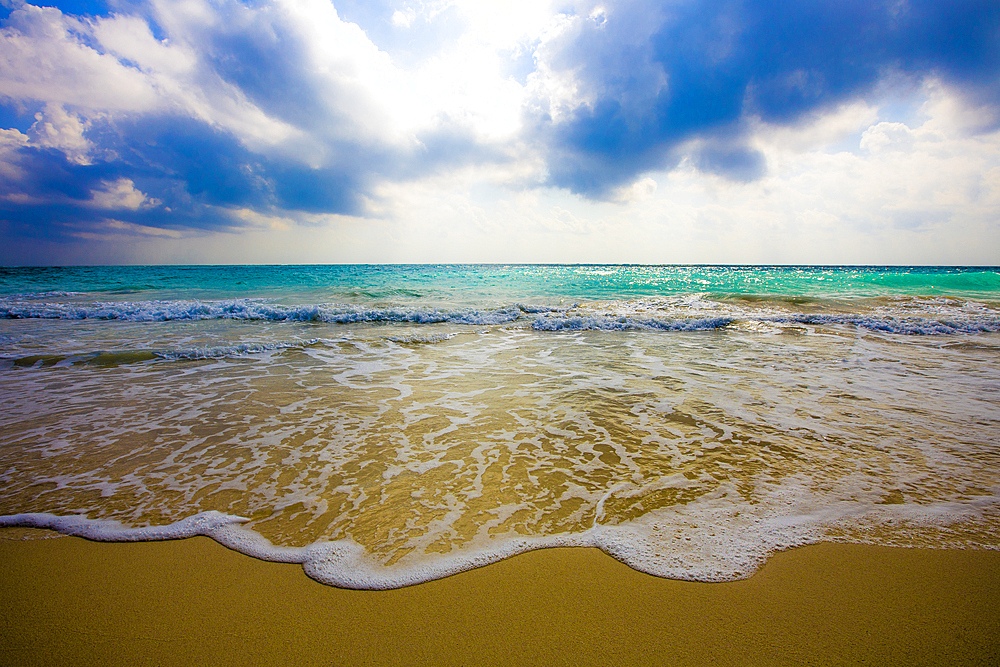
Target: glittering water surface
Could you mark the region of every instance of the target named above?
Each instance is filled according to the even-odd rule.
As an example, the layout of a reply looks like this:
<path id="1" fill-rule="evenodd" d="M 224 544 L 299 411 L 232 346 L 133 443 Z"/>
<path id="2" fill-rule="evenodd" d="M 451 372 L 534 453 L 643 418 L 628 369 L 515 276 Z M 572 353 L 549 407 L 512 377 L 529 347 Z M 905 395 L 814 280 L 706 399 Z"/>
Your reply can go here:
<path id="1" fill-rule="evenodd" d="M 824 538 L 895 544 L 995 547 L 1000 541 L 1000 281 L 992 270 L 710 269 L 703 267 L 388 267 L 242 267 L 231 271 L 158 267 L 8 272 L 1 302 L 0 514 L 39 512 L 119 521 L 126 526 L 164 525 L 210 510 L 248 518 L 244 526 L 278 545 L 299 547 L 329 541 L 358 544 L 374 567 L 410 569 L 466 553 L 510 553 L 533 539 L 584 537 L 639 569 L 670 576 L 716 579 L 747 575 L 771 550 Z"/>

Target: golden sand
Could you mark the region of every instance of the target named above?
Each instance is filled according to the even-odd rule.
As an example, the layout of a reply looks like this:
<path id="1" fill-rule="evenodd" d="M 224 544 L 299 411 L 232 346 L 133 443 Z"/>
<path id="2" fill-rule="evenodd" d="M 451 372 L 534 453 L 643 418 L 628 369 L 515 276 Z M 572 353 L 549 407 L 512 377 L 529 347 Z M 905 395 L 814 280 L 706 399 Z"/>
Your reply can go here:
<path id="1" fill-rule="evenodd" d="M 67 537 L 41 540 L 0 540 L 0 660 L 4 665 L 133 664 L 190 665 L 651 665 L 1000 664 L 1000 551 L 929 550 L 822 544 L 777 554 L 752 578 L 739 582 L 712 584 L 666 580 L 639 573 L 594 549 L 546 549 L 451 577 L 395 591 L 348 591 L 324 586 L 307 578 L 299 566 L 265 563 L 231 551 L 206 538 L 154 543 L 108 544 Z"/>

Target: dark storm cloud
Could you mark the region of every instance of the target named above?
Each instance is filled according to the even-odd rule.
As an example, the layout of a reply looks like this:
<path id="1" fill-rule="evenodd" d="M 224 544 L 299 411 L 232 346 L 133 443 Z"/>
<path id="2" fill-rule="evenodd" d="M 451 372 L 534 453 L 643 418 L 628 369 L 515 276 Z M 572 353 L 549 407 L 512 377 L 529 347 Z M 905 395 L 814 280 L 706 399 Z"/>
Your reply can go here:
<path id="1" fill-rule="evenodd" d="M 118 164 L 134 180 L 148 184 L 149 194 L 176 211 L 195 204 L 218 206 L 261 206 L 268 202 L 268 184 L 261 174 L 260 158 L 249 151 L 232 135 L 191 118 L 153 116 L 107 126 L 90 134 L 113 158 L 110 164 Z"/>
<path id="2" fill-rule="evenodd" d="M 289 159 L 252 153 L 230 134 L 191 118 L 156 116 L 92 127 L 87 136 L 103 150 L 87 164 L 74 163 L 61 150 L 25 146 L 17 149 L 19 167 L 31 176 L 22 182 L 0 186 L 0 195 L 20 194 L 12 201 L 0 202 L 0 218 L 23 225 L 34 222 L 34 235 L 51 237 L 78 231 L 79 224 L 111 218 L 153 227 L 208 229 L 231 226 L 234 220 L 211 209 L 242 208 L 354 214 L 363 213 L 358 193 L 366 189 L 363 170 L 334 167 L 311 168 Z M 153 202 L 136 210 L 103 210 L 93 205 L 93 193 L 124 177 Z"/>
<path id="3" fill-rule="evenodd" d="M 579 28 L 546 54 L 555 70 L 573 70 L 592 103 L 576 107 L 567 118 L 553 118 L 542 103 L 533 111 L 535 137 L 547 146 L 552 183 L 596 198 L 649 169 L 674 167 L 682 144 L 692 139 L 708 139 L 708 147 L 694 149 L 693 162 L 698 168 L 739 180 L 753 179 L 765 171 L 764 158 L 746 145 L 744 121 L 752 115 L 777 124 L 793 123 L 806 115 L 864 95 L 886 76 L 935 76 L 964 93 L 971 101 L 996 107 L 1000 101 L 1000 4 L 992 0 L 953 1 L 929 0 L 792 0 L 781 2 L 758 0 L 711 0 L 699 2 L 636 2 L 610 5 L 607 14 L 581 21 Z"/>
<path id="4" fill-rule="evenodd" d="M 426 134 L 420 150 L 407 156 L 346 144 L 332 147 L 341 151 L 332 166 L 310 167 L 286 156 L 254 153 L 231 134 L 189 117 L 159 115 L 96 123 L 85 134 L 98 147 L 85 165 L 73 161 L 61 150 L 26 145 L 16 149 L 17 165 L 27 176 L 24 180 L 0 184 L 0 217 L 35 236 L 51 238 L 78 232 L 82 225 L 113 219 L 152 227 L 202 229 L 232 227 L 234 219 L 223 213 L 224 209 L 248 208 L 258 211 L 292 211 L 365 215 L 364 194 L 370 190 L 375 173 L 409 179 L 436 167 L 461 163 L 475 154 L 479 160 L 487 158 L 471 136 L 445 132 Z M 122 177 L 127 179 L 152 202 L 136 210 L 119 209 L 105 210 L 94 206 L 93 195 Z"/>
<path id="5" fill-rule="evenodd" d="M 242 205 L 262 202 L 261 192 L 245 176 L 245 168 L 237 163 L 240 153 L 233 150 L 233 141 L 226 142 L 206 128 L 181 128 L 190 121 L 128 127 L 131 143 L 121 142 L 105 144 L 105 159 L 96 157 L 84 165 L 72 160 L 59 149 L 24 146 L 16 149 L 16 165 L 28 177 L 0 185 L 0 218 L 15 225 L 24 234 L 41 238 L 53 238 L 85 230 L 87 225 L 110 218 L 149 226 L 195 228 L 220 226 L 223 222 L 216 217 L 205 215 L 205 205 Z M 118 207 L 108 210 L 95 204 L 94 197 L 122 178 L 126 178 L 156 203 L 132 210 Z"/>

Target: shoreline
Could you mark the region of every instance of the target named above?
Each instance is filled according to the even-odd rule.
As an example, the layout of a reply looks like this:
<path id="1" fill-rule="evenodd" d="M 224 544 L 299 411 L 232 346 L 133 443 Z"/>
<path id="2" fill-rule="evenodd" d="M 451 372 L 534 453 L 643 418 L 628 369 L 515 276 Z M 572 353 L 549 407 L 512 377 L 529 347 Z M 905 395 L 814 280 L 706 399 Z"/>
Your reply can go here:
<path id="1" fill-rule="evenodd" d="M 336 589 L 310 580 L 299 565 L 266 562 L 232 551 L 204 536 L 164 542 L 101 543 L 70 537 L 35 540 L 0 540 L 0 662 L 5 665 L 62 664 L 124 664 L 547 665 L 1000 664 L 1000 550 L 938 550 L 823 543 L 777 553 L 750 579 L 721 584 L 660 579 L 631 569 L 597 549 L 578 547 L 541 549 L 437 580 L 385 592 Z"/>

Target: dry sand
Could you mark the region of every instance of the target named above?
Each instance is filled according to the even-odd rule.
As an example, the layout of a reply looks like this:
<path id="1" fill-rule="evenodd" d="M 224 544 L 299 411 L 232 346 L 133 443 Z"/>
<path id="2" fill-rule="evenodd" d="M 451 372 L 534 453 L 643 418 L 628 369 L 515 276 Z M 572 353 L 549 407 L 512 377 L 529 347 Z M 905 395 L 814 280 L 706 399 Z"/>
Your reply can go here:
<path id="1" fill-rule="evenodd" d="M 306 578 L 299 566 L 265 563 L 231 551 L 206 538 L 157 543 L 109 544 L 64 537 L 32 541 L 0 540 L 0 660 L 5 665 L 227 665 L 778 665 L 869 664 L 892 665 L 1000 665 L 1000 551 L 925 550 L 822 544 L 780 553 L 750 580 L 720 584 L 669 581 L 636 572 L 594 549 L 550 549 L 529 553 L 477 570 L 396 591 L 347 591 L 324 586 Z"/>

